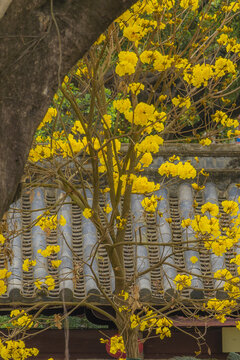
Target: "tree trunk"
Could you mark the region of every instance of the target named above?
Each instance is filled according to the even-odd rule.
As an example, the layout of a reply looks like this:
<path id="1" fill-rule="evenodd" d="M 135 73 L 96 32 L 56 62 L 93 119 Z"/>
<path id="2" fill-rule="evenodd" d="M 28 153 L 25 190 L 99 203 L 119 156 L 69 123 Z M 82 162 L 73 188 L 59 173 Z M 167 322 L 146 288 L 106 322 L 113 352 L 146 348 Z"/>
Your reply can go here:
<path id="1" fill-rule="evenodd" d="M 134 328 L 134 329 L 131 328 L 130 315 L 129 313 L 121 314 L 117 313 L 116 316 L 116 323 L 118 330 L 118 334 L 122 335 L 125 347 L 127 358 L 128 359 L 138 359 L 140 358 L 139 349 L 138 337 L 139 333 L 138 328 Z M 124 319 L 121 317 L 124 316 Z"/>
<path id="2" fill-rule="evenodd" d="M 13 0 L 2 9 L 0 25 L 0 200 L 0 219 L 8 208 L 15 196 L 24 168 L 31 145 L 34 132 L 43 118 L 57 88 L 63 77 L 80 58 L 84 55 L 91 45 L 113 20 L 133 4 L 137 0 L 52 0 L 53 6 L 53 11 L 51 11 L 51 0 Z"/>
<path id="3" fill-rule="evenodd" d="M 125 346 L 126 351 L 127 359 L 138 359 L 140 358 L 139 349 L 138 336 L 138 332 L 137 328 L 133 329 L 130 328 L 123 331 L 123 338 Z"/>

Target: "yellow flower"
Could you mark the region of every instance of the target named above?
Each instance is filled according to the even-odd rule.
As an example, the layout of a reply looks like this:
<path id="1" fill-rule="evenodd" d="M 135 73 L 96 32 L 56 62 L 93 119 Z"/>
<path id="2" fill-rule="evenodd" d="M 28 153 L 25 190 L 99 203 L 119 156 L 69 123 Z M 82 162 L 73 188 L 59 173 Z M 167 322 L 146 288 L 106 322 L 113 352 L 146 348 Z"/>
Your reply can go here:
<path id="1" fill-rule="evenodd" d="M 127 221 L 127 219 L 123 218 L 122 218 L 119 216 L 117 216 L 116 219 L 117 220 L 116 227 L 119 229 L 123 229 Z"/>
<path id="2" fill-rule="evenodd" d="M 150 61 L 151 63 L 154 59 L 154 56 L 153 51 L 143 51 L 141 55 L 140 54 L 140 59 L 142 63 L 146 64 L 150 64 Z"/>
<path id="3" fill-rule="evenodd" d="M 45 250 L 39 249 L 38 251 L 42 256 L 47 257 L 54 254 L 58 253 L 60 250 L 60 246 L 58 245 L 48 245 Z"/>
<path id="4" fill-rule="evenodd" d="M 143 91 L 145 86 L 143 84 L 139 83 L 132 83 L 130 84 L 129 84 L 128 88 L 128 92 L 130 92 L 131 90 L 132 94 L 138 95 L 142 89 Z"/>
<path id="5" fill-rule="evenodd" d="M 134 122 L 136 125 L 140 125 L 143 126 L 147 125 L 149 121 L 155 121 L 156 117 L 156 111 L 154 105 L 149 105 L 145 103 L 141 102 L 139 103 L 138 103 L 134 111 Z"/>
<path id="6" fill-rule="evenodd" d="M 48 287 L 48 290 L 53 290 L 55 287 L 55 281 L 52 276 L 49 275 L 45 277 L 45 283 Z"/>
<path id="7" fill-rule="evenodd" d="M 157 153 L 159 150 L 160 145 L 163 145 L 163 138 L 158 135 L 148 135 L 150 136 L 146 136 L 145 139 L 135 145 L 135 150 L 136 150 L 143 153 L 147 152 L 152 153 Z"/>
<path id="8" fill-rule="evenodd" d="M 194 265 L 197 261 L 198 263 L 198 258 L 196 256 L 192 256 L 190 259 L 190 260 Z"/>
<path id="9" fill-rule="evenodd" d="M 174 281 L 176 285 L 177 290 L 181 291 L 182 290 L 184 289 L 182 288 L 190 287 L 191 285 L 192 276 L 191 275 L 179 274 L 175 277 Z"/>
<path id="10" fill-rule="evenodd" d="M 110 205 L 111 204 L 107 204 L 104 208 L 104 210 L 108 215 L 112 210 L 112 209 Z"/>
<path id="11" fill-rule="evenodd" d="M 47 123 L 51 123 L 53 118 L 57 116 L 57 109 L 56 109 L 52 107 L 50 107 L 47 111 L 47 112 L 44 117 L 44 118 L 40 124 L 38 128 L 38 130 L 42 128 Z"/>
<path id="12" fill-rule="evenodd" d="M 13 273 L 11 272 L 7 272 L 9 271 L 5 268 L 3 269 L 1 269 L 0 272 L 0 279 L 5 279 L 9 277 L 11 277 L 9 276 Z"/>
<path id="13" fill-rule="evenodd" d="M 195 178 L 197 173 L 196 174 L 196 169 L 191 165 L 189 161 L 184 162 L 186 163 L 178 162 L 180 163 L 176 164 L 170 162 L 166 162 L 162 164 L 158 170 L 159 174 L 162 176 L 164 175 L 168 177 L 170 175 L 174 177 L 178 176 L 182 179 Z"/>
<path id="14" fill-rule="evenodd" d="M 28 272 L 29 271 L 29 267 L 37 265 L 36 264 L 36 260 L 33 260 L 25 259 L 22 265 L 23 272 L 24 271 Z"/>
<path id="15" fill-rule="evenodd" d="M 62 226 L 65 226 L 66 222 L 66 220 L 63 215 L 61 215 L 59 220 L 59 224 Z"/>
<path id="16" fill-rule="evenodd" d="M 174 105 L 179 107 L 180 108 L 184 107 L 184 106 L 188 109 L 190 108 L 191 104 L 190 98 L 188 97 L 184 98 L 178 95 L 178 96 L 173 98 L 172 101 L 172 102 Z"/>
<path id="17" fill-rule="evenodd" d="M 154 213 L 156 209 L 157 205 L 157 197 L 153 195 L 152 194 L 151 198 L 145 197 L 142 201 L 141 203 L 145 211 L 148 212 Z"/>
<path id="18" fill-rule="evenodd" d="M 110 351 L 112 354 L 116 354 L 119 350 L 121 353 L 125 353 L 125 348 L 122 336 L 116 335 L 112 337 L 111 336 L 110 343 Z"/>
<path id="19" fill-rule="evenodd" d="M 141 162 L 143 167 L 147 167 L 152 163 L 153 159 L 152 155 L 150 154 L 152 153 L 146 152 L 142 157 L 140 160 L 140 164 Z"/>
<path id="20" fill-rule="evenodd" d="M 206 308 L 214 311 L 215 313 L 215 318 L 221 322 L 222 323 L 224 323 L 226 320 L 226 315 L 230 315 L 232 311 L 233 311 L 237 304 L 235 300 L 219 300 L 215 298 L 213 298 L 209 300 L 205 306 Z"/>
<path id="21" fill-rule="evenodd" d="M 230 73 L 235 74 L 236 72 L 236 65 L 229 59 L 224 58 L 220 57 L 216 60 L 215 64 L 214 69 L 215 67 L 215 75 L 217 78 L 220 77 L 224 76 L 225 74 Z"/>
<path id="22" fill-rule="evenodd" d="M 6 239 L 0 232 L 0 244 L 3 245 L 5 243 Z"/>
<path id="23" fill-rule="evenodd" d="M 180 6 L 185 9 L 188 9 L 190 7 L 192 11 L 194 11 L 198 9 L 199 3 L 198 5 L 198 0 L 181 0 L 180 2 Z"/>
<path id="24" fill-rule="evenodd" d="M 43 282 L 39 280 L 36 280 L 34 283 L 36 287 L 40 290 L 41 290 L 41 285 L 42 287 Z"/>
<path id="25" fill-rule="evenodd" d="M 61 265 L 62 261 L 63 260 L 51 260 L 51 264 L 53 268 L 57 268 Z"/>
<path id="26" fill-rule="evenodd" d="M 178 161 L 180 160 L 179 156 L 173 155 L 173 156 L 169 158 L 170 163 L 171 162 Z"/>
<path id="27" fill-rule="evenodd" d="M 126 51 L 120 51 L 118 55 L 119 61 L 116 67 L 115 71 L 119 76 L 130 75 L 134 73 L 135 72 L 135 68 L 138 60 L 137 56 L 134 52 Z"/>
<path id="28" fill-rule="evenodd" d="M 209 212 L 212 216 L 217 216 L 219 212 L 219 207 L 215 204 L 213 204 L 209 202 L 208 202 L 204 204 L 201 209 L 201 211 L 204 215 L 205 212 Z"/>
<path id="29" fill-rule="evenodd" d="M 109 340 L 107 339 L 100 338 L 100 343 L 107 344 Z"/>
<path id="30" fill-rule="evenodd" d="M 168 95 L 160 95 L 159 97 L 159 101 L 162 102 L 165 100 L 166 100 L 167 96 Z"/>
<path id="31" fill-rule="evenodd" d="M 99 45 L 103 42 L 105 41 L 106 37 L 104 34 L 101 34 L 97 40 L 95 41 L 94 45 Z"/>
<path id="32" fill-rule="evenodd" d="M 196 183 L 193 183 L 191 184 L 193 189 L 197 191 L 200 191 L 204 189 L 205 188 L 204 184 L 203 186 L 201 186 Z"/>
<path id="33" fill-rule="evenodd" d="M 234 258 L 233 257 L 230 261 L 230 263 L 234 263 L 239 266 L 240 266 L 240 254 L 238 255 Z"/>
<path id="34" fill-rule="evenodd" d="M 83 216 L 88 219 L 89 218 L 91 218 L 93 214 L 93 210 L 89 208 L 85 208 L 83 212 Z"/>
<path id="35" fill-rule="evenodd" d="M 119 293 L 119 296 L 123 297 L 125 301 L 129 298 L 129 293 L 123 290 Z"/>
<path id="36" fill-rule="evenodd" d="M 0 280 L 0 295 L 3 295 L 7 290 L 7 288 L 4 281 L 2 280 Z"/>
<path id="37" fill-rule="evenodd" d="M 103 123 L 103 127 L 106 129 L 110 129 L 111 128 L 112 120 L 112 119 L 111 115 L 105 114 L 104 116 L 103 114 L 103 119 L 100 121 Z"/>
<path id="38" fill-rule="evenodd" d="M 164 71 L 171 67 L 174 60 L 172 59 L 167 55 L 163 55 L 158 51 L 154 51 L 154 60 L 153 65 L 154 69 L 160 72 Z"/>
<path id="39" fill-rule="evenodd" d="M 33 326 L 32 316 L 27 314 L 24 310 L 20 310 L 16 309 L 12 311 L 11 311 L 10 315 L 11 319 L 13 317 L 17 317 L 17 319 L 15 321 L 13 318 L 12 323 L 15 326 L 27 327 L 30 328 Z M 19 316 L 20 315 L 22 316 Z"/>
<path id="40" fill-rule="evenodd" d="M 224 212 L 233 216 L 236 216 L 238 212 L 239 209 L 238 204 L 238 203 L 234 201 L 230 201 L 227 200 L 223 201 L 222 202 L 223 210 Z"/>
<path id="41" fill-rule="evenodd" d="M 203 146 L 208 146 L 213 142 L 208 138 L 200 140 L 200 142 L 199 143 Z"/>
<path id="42" fill-rule="evenodd" d="M 182 219 L 181 225 L 183 228 L 188 227 L 191 225 L 191 219 L 184 219 L 183 221 Z"/>
<path id="43" fill-rule="evenodd" d="M 114 100 L 113 103 L 113 107 L 121 113 L 125 113 L 130 111 L 131 107 L 131 103 L 129 99 L 122 99 L 118 100 Z"/>

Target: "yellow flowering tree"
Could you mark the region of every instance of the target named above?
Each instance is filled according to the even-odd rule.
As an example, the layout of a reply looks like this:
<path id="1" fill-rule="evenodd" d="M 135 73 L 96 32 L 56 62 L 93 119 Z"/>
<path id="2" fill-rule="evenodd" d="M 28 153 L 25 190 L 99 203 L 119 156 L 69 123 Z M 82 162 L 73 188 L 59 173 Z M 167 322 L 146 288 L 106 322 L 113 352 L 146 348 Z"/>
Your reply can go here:
<path id="1" fill-rule="evenodd" d="M 114 321 L 121 336 L 111 340 L 110 349 L 113 354 L 125 350 L 129 358 L 139 358 L 138 331 L 147 331 L 148 337 L 153 334 L 163 339 L 171 336 L 172 321 L 170 317 L 173 305 L 180 309 L 183 291 L 193 286 L 191 280 L 199 274 L 176 269 L 176 275 L 172 281 L 172 302 L 167 302 L 163 309 L 155 309 L 145 301 L 141 301 L 137 281 L 152 270 L 152 265 L 143 271 L 137 269 L 131 279 L 127 278 L 124 260 L 124 246 L 129 244 L 126 240 L 126 232 L 132 210 L 131 205 L 132 197 L 140 195 L 140 206 L 145 215 L 158 223 L 163 221 L 170 225 L 173 220 L 158 210 L 159 205 L 164 200 L 158 191 L 173 181 L 186 180 L 191 183 L 194 194 L 193 209 L 199 208 L 195 196 L 204 189 L 204 182 L 198 180 L 209 176 L 204 170 L 197 171 L 191 161 L 182 161 L 176 154 L 157 168 L 158 180 L 149 179 L 148 172 L 163 143 L 179 141 L 197 142 L 206 147 L 213 142 L 227 142 L 239 135 L 239 123 L 236 117 L 240 45 L 235 35 L 240 7 L 240 1 L 232 1 L 227 4 L 216 1 L 200 6 L 198 0 L 141 0 L 116 20 L 98 40 L 86 55 L 65 78 L 37 132 L 36 137 L 29 155 L 28 174 L 34 174 L 29 187 L 55 187 L 63 191 L 63 200 L 54 207 L 59 210 L 67 197 L 82 210 L 82 214 L 96 229 L 99 241 L 91 253 L 92 260 L 97 257 L 99 248 L 103 248 L 106 252 L 114 274 L 115 294 L 109 294 L 101 285 L 91 266 L 92 275 L 103 297 L 115 310 L 115 316 L 109 315 L 99 308 L 86 302 L 86 306 L 97 309 Z M 240 235 L 239 230 L 238 199 L 223 201 L 221 205 L 224 213 L 229 215 L 229 223 L 222 224 L 218 205 L 208 201 L 190 217 L 183 218 L 181 225 L 186 241 L 195 246 L 200 243 L 211 253 L 219 257 L 238 243 Z M 238 284 L 240 280 L 224 268 L 212 275 L 223 283 L 223 289 L 229 298 L 222 300 L 213 297 L 204 302 L 196 302 L 195 309 L 201 309 L 221 322 L 236 309 L 240 290 Z M 65 217 L 50 213 L 47 208 L 32 224 L 48 233 L 65 224 Z M 59 246 L 50 245 L 43 249 L 39 249 L 38 255 L 50 259 L 52 267 L 57 268 L 62 262 L 54 256 L 60 251 Z M 34 281 L 36 289 L 52 290 L 55 286 L 55 277 L 47 276 Z M 23 312 L 14 313 L 14 323 L 30 327 L 31 319 Z M 149 246 L 143 237 L 135 235 L 132 240 L 134 247 Z M 23 265 L 24 272 L 37 265 L 36 259 L 25 259 Z M 0 276 L 0 291 L 4 294 L 5 278 L 9 275 L 5 273 Z M 230 260 L 240 266 L 239 255 Z M 158 266 L 168 262 L 169 252 Z M 191 261 L 194 265 L 199 259 L 192 255 Z M 173 251 L 173 246 L 170 241 L 166 246 Z M 0 241 L 4 244 L 4 236 L 0 234 Z"/>

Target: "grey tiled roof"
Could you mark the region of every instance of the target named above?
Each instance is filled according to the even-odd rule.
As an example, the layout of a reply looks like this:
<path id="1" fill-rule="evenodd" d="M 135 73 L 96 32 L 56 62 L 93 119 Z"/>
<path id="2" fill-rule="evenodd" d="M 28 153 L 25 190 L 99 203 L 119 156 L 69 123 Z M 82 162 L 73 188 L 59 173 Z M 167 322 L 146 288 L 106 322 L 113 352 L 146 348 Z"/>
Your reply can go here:
<path id="1" fill-rule="evenodd" d="M 37 226 L 31 227 L 31 223 L 40 215 L 45 207 L 52 205 L 64 194 L 58 190 L 37 188 L 25 191 L 20 200 L 12 205 L 8 215 L 8 222 L 9 230 L 19 231 L 22 227 L 23 232 L 14 238 L 11 243 L 13 252 L 12 259 L 9 269 L 13 273 L 8 280 L 8 291 L 0 299 L 0 303 L 7 304 L 14 301 L 19 303 L 50 302 L 60 301 L 65 290 L 65 300 L 76 302 L 84 298 L 89 293 L 95 294 L 95 301 L 102 302 L 97 296 L 99 291 L 88 265 L 92 254 L 98 242 L 98 235 L 90 220 L 83 217 L 80 209 L 67 198 L 59 211 L 58 216 L 63 215 L 67 222 L 65 226 L 53 231 L 48 235 Z M 136 266 L 140 272 L 153 265 L 153 270 L 140 278 L 138 283 L 141 295 L 148 296 L 154 303 L 160 303 L 164 293 L 175 287 L 173 281 L 177 273 L 186 270 L 194 274 L 192 284 L 195 289 L 190 293 L 186 289 L 185 296 L 213 295 L 222 285 L 219 281 L 211 279 L 211 275 L 218 269 L 226 267 L 235 274 L 236 270 L 235 265 L 230 263 L 230 259 L 233 255 L 233 250 L 228 251 L 226 255 L 219 257 L 209 252 L 203 247 L 197 248 L 192 245 L 186 246 L 186 237 L 191 238 L 191 234 L 186 234 L 180 226 L 182 218 L 192 217 L 193 192 L 189 181 L 183 181 L 177 185 L 161 189 L 156 193 L 164 199 L 159 202 L 158 209 L 164 216 L 160 217 L 144 215 L 141 204 L 142 195 L 132 195 L 132 214 L 128 221 L 125 240 L 130 244 L 124 245 L 124 259 L 127 278 L 131 281 Z M 240 195 L 240 191 L 236 185 L 240 180 L 238 160 L 238 147 L 229 146 L 235 149 L 232 153 L 227 148 L 223 156 L 217 158 L 209 151 L 199 157 L 199 168 L 204 167 L 212 171 L 202 195 L 198 195 L 198 213 L 203 202 L 208 201 L 220 204 L 225 199 L 233 200 Z M 104 248 L 100 246 L 97 255 L 92 264 L 93 269 L 105 291 L 111 294 L 114 290 L 114 276 Z M 58 245 L 62 248 L 56 257 L 63 261 L 58 269 L 52 268 L 48 259 L 41 256 L 38 252 L 39 248 L 43 249 L 48 245 Z M 36 291 L 34 284 L 35 279 L 44 277 L 49 274 L 59 279 L 54 290 L 45 293 Z M 22 261 L 27 258 L 38 260 L 37 265 L 28 272 L 22 271 Z M 158 168 L 166 156 L 172 155 L 170 148 L 154 159 L 154 163 L 151 169 Z M 189 159 L 199 154 L 197 146 L 194 153 L 188 155 L 185 149 L 181 157 Z M 132 244 L 133 239 L 139 242 L 148 240 L 149 246 L 136 246 Z M 197 263 L 192 264 L 190 258 L 195 255 L 200 259 Z M 4 266 L 5 258 L 0 254 L 0 268 Z M 166 262 L 160 266 L 159 261 L 167 256 Z M 164 220 L 169 217 L 173 218 L 171 225 Z M 240 254 L 240 249 L 236 246 L 235 252 Z M 138 253 L 134 264 L 134 252 Z M 173 241 L 173 248 L 167 244 Z M 91 202 L 91 195 L 89 191 L 88 195 Z M 196 275 L 207 275 L 202 278 Z M 102 199 L 102 207 L 106 200 Z M 166 246 L 159 246 L 162 242 Z M 203 294 L 202 289 L 207 290 Z"/>

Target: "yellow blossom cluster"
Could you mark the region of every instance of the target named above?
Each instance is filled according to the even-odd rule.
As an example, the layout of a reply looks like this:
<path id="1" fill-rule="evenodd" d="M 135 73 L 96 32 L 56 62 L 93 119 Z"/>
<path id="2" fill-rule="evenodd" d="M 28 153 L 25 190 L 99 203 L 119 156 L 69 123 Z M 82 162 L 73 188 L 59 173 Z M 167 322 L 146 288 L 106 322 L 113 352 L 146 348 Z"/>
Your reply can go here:
<path id="1" fill-rule="evenodd" d="M 50 275 L 47 275 L 44 280 L 39 280 L 39 279 L 34 282 L 35 286 L 40 290 L 41 290 L 43 286 L 47 286 L 47 288 L 49 291 L 54 290 L 55 286 L 55 282 L 54 278 Z"/>
<path id="2" fill-rule="evenodd" d="M 147 310 L 145 315 L 140 318 L 138 315 L 134 314 L 130 315 L 131 328 L 134 328 L 139 327 L 140 332 L 141 331 L 145 331 L 146 329 L 151 330 L 155 329 L 156 335 L 159 335 L 161 340 L 162 340 L 166 337 L 171 337 L 171 333 L 170 328 L 172 327 L 173 323 L 169 318 L 163 317 L 159 318 L 159 316 L 151 310 Z"/>
<path id="3" fill-rule="evenodd" d="M 150 197 L 145 197 L 142 201 L 141 203 L 145 211 L 149 212 L 154 213 L 157 207 L 157 197 L 153 195 L 149 198 Z"/>
<path id="4" fill-rule="evenodd" d="M 2 295 L 6 293 L 7 289 L 5 282 L 6 281 L 0 280 L 0 295 Z"/>
<path id="5" fill-rule="evenodd" d="M 173 322 L 169 319 L 165 317 L 161 318 L 156 322 L 156 334 L 158 334 L 160 335 L 160 339 L 162 340 L 166 337 L 171 337 L 171 333 L 170 329 L 173 325 Z"/>
<path id="6" fill-rule="evenodd" d="M 23 261 L 22 267 L 23 271 L 24 271 L 28 272 L 30 267 L 32 267 L 36 265 L 36 260 L 32 260 L 26 259 Z"/>
<path id="7" fill-rule="evenodd" d="M 128 219 L 123 218 L 119 216 L 116 217 L 117 224 L 116 222 L 116 227 L 121 230 L 122 228 L 123 230 L 126 224 L 127 220 Z"/>
<path id="8" fill-rule="evenodd" d="M 122 353 L 121 354 L 125 353 L 125 348 L 123 338 L 124 337 L 117 335 L 113 336 L 112 336 L 110 340 L 110 351 L 112 354 L 116 354 L 118 352 Z"/>
<path id="9" fill-rule="evenodd" d="M 130 83 L 128 86 L 128 92 L 132 92 L 130 93 L 137 95 L 139 94 L 142 89 L 143 91 L 145 87 L 144 84 L 140 83 Z"/>
<path id="10" fill-rule="evenodd" d="M 21 340 L 9 340 L 5 342 L 4 343 L 1 339 L 0 342 L 0 355 L 3 360 L 19 360 L 26 359 L 33 356 L 37 356 L 39 352 L 40 351 L 36 348 L 26 348 L 25 343 Z"/>
<path id="11" fill-rule="evenodd" d="M 203 139 L 198 142 L 203 146 L 208 146 L 212 143 L 211 139 L 207 138 Z"/>
<path id="12" fill-rule="evenodd" d="M 40 215 L 37 219 L 39 219 L 35 225 L 35 226 L 39 226 L 43 231 L 54 230 L 56 229 L 58 224 L 62 226 L 63 226 L 66 224 L 66 220 L 62 214 L 59 219 L 58 219 L 57 215 L 47 216 L 49 215 L 45 216 Z"/>
<path id="13" fill-rule="evenodd" d="M 219 208 L 217 204 L 213 204 L 213 203 L 208 202 L 203 205 L 202 204 L 201 211 L 203 214 L 207 212 L 211 215 L 213 216 L 217 216 L 219 212 Z"/>
<path id="14" fill-rule="evenodd" d="M 80 135 L 83 131 L 77 120 L 73 127 L 73 134 L 68 134 L 68 136 L 58 132 L 54 132 L 52 136 L 45 139 L 39 137 L 35 140 L 38 140 L 36 146 L 30 150 L 29 155 L 29 161 L 36 162 L 51 158 L 55 155 L 57 156 L 61 156 L 64 158 L 68 157 L 72 157 L 85 149 L 88 154 L 89 150 L 87 144 L 87 139 L 85 135 L 81 138 L 76 138 L 76 135 Z"/>
<path id="15" fill-rule="evenodd" d="M 196 263 L 198 262 L 198 258 L 196 256 L 192 256 L 190 259 L 191 263 L 195 264 Z"/>
<path id="16" fill-rule="evenodd" d="M 112 210 L 112 206 L 111 208 L 110 204 L 106 204 L 105 208 L 104 206 L 104 212 L 105 210 L 106 214 L 109 214 Z"/>
<path id="17" fill-rule="evenodd" d="M 94 45 L 99 45 L 103 42 L 105 41 L 106 37 L 104 34 L 101 34 L 97 40 L 95 41 Z"/>
<path id="18" fill-rule="evenodd" d="M 169 57 L 168 55 L 164 55 L 159 52 L 160 51 L 155 50 L 155 51 L 146 50 L 142 52 L 140 56 L 140 59 L 143 64 L 149 64 L 153 66 L 153 69 L 159 72 L 161 72 L 171 68 L 172 65 L 174 61 L 174 59 Z"/>
<path id="19" fill-rule="evenodd" d="M 180 6 L 185 9 L 191 8 L 192 11 L 194 11 L 198 9 L 199 5 L 199 1 L 197 0 L 181 0 L 180 2 Z"/>
<path id="20" fill-rule="evenodd" d="M 60 246 L 58 245 L 48 245 L 44 250 L 40 249 L 39 248 L 38 253 L 40 253 L 43 257 L 47 257 L 58 253 L 60 250 Z"/>
<path id="21" fill-rule="evenodd" d="M 120 51 L 118 55 L 119 62 L 118 63 L 115 70 L 116 74 L 120 76 L 129 75 L 133 74 L 135 71 L 136 66 L 138 61 L 137 55 L 133 52 L 129 51 Z"/>
<path id="22" fill-rule="evenodd" d="M 196 170 L 191 164 L 188 160 L 184 163 L 180 161 L 176 164 L 171 162 L 166 162 L 162 164 L 158 170 L 158 171 L 161 176 L 165 176 L 170 177 L 168 176 L 176 177 L 178 176 L 179 178 L 184 179 L 195 178 L 197 174 Z"/>
<path id="23" fill-rule="evenodd" d="M 199 191 L 203 190 L 205 187 L 204 185 L 200 185 L 196 183 L 192 183 L 191 185 L 194 190 Z"/>
<path id="24" fill-rule="evenodd" d="M 62 261 L 63 260 L 51 260 L 51 264 L 53 268 L 57 268 L 61 265 Z"/>
<path id="25" fill-rule="evenodd" d="M 16 309 L 11 311 L 10 316 L 12 318 L 16 318 L 12 320 L 12 324 L 15 326 L 31 328 L 33 325 L 32 316 L 27 314 L 24 310 L 20 310 Z"/>
<path id="26" fill-rule="evenodd" d="M 75 74 L 77 76 L 80 78 L 84 76 L 88 76 L 88 69 L 86 65 L 84 64 L 83 60 L 80 60 L 77 65 L 77 68 Z M 100 36 L 99 39 L 102 38 L 100 39 L 104 38 Z"/>
<path id="27" fill-rule="evenodd" d="M 85 131 L 80 121 L 78 120 L 77 119 L 74 123 L 74 124 L 71 129 L 71 132 L 76 135 L 81 135 L 85 134 Z"/>
<path id="28" fill-rule="evenodd" d="M 230 315 L 236 306 L 237 304 L 235 300 L 219 300 L 215 298 L 211 298 L 213 299 L 208 300 L 207 304 L 205 304 L 206 309 L 211 310 L 214 312 L 214 317 L 222 323 L 224 323 L 226 320 L 226 315 Z"/>
<path id="29" fill-rule="evenodd" d="M 220 122 L 223 126 L 228 127 L 233 127 L 235 128 L 239 126 L 239 122 L 236 120 L 229 118 L 226 113 L 223 112 L 218 110 L 218 112 L 217 110 L 213 116 L 212 114 L 212 120 L 217 123 L 219 123 Z"/>
<path id="30" fill-rule="evenodd" d="M 222 203 L 223 211 L 228 214 L 232 216 L 236 216 L 237 215 L 239 210 L 239 206 L 237 202 L 228 200 L 224 200 L 226 201 L 222 201 Z"/>
<path id="31" fill-rule="evenodd" d="M 101 121 L 103 124 L 104 129 L 111 129 L 112 119 L 111 115 L 106 114 L 104 115 L 103 116 L 103 117 Z"/>
<path id="32" fill-rule="evenodd" d="M 142 167 L 147 167 L 152 163 L 153 159 L 153 158 L 150 152 L 146 152 L 146 154 L 145 152 L 141 158 L 140 158 L 139 162 L 136 167 L 135 170 L 136 170 L 140 171 Z"/>
<path id="33" fill-rule="evenodd" d="M 240 53 L 240 45 L 235 38 L 229 37 L 226 33 L 222 33 L 224 34 L 221 34 L 217 41 L 220 45 L 226 46 L 226 51 L 229 52 Z M 227 30 L 229 29 L 225 29 L 225 31 Z"/>
<path id="34" fill-rule="evenodd" d="M 0 295 L 2 295 L 7 292 L 6 280 L 11 276 L 12 272 L 10 272 L 5 268 L 0 270 Z"/>
<path id="35" fill-rule="evenodd" d="M 186 82 L 198 88 L 202 86 L 207 86 L 210 79 L 218 78 L 222 77 L 227 74 L 235 75 L 236 71 L 236 67 L 234 63 L 230 60 L 219 56 L 216 60 L 214 65 L 208 64 L 197 64 L 192 66 L 189 64 L 184 70 L 184 75 L 183 77 Z"/>
<path id="36" fill-rule="evenodd" d="M 190 98 L 188 97 L 184 98 L 179 95 L 178 96 L 173 98 L 172 101 L 172 102 L 174 105 L 180 107 L 178 108 L 186 107 L 188 109 L 190 108 L 191 104 Z"/>
<path id="37" fill-rule="evenodd" d="M 47 123 L 51 123 L 53 119 L 53 118 L 57 116 L 57 109 L 56 109 L 52 107 L 50 107 L 50 109 L 49 107 L 45 116 L 40 124 L 38 128 L 38 130 L 42 128 Z"/>
<path id="38" fill-rule="evenodd" d="M 155 184 L 153 181 L 149 181 L 147 177 L 145 176 L 138 176 L 131 174 L 133 175 L 130 175 L 129 181 L 132 185 L 132 193 L 137 193 L 141 194 L 150 193 L 154 192 L 160 189 L 160 185 L 159 184 Z M 122 183 L 126 183 L 127 177 L 125 175 L 121 177 L 121 180 L 124 182 Z"/>
<path id="39" fill-rule="evenodd" d="M 143 39 L 148 33 L 153 31 L 153 29 L 157 27 L 157 22 L 153 20 L 150 20 L 139 17 L 132 17 L 128 19 L 127 26 L 124 26 L 123 31 L 123 36 L 129 40 L 135 43 L 135 46 L 138 46 L 139 41 Z"/>
<path id="40" fill-rule="evenodd" d="M 158 135 L 150 135 L 148 136 L 147 136 L 140 142 L 135 145 L 135 150 L 138 150 L 136 151 L 144 153 L 146 152 L 153 153 L 157 153 L 159 150 L 160 145 L 164 144 L 163 143 L 163 138 Z"/>
<path id="41" fill-rule="evenodd" d="M 3 245 L 5 243 L 6 239 L 4 235 L 0 233 L 0 245 Z"/>
<path id="42" fill-rule="evenodd" d="M 89 218 L 91 218 L 93 214 L 93 210 L 89 208 L 85 208 L 82 213 L 84 217 L 88 219 Z"/>
<path id="43" fill-rule="evenodd" d="M 223 11 L 226 12 L 236 12 L 240 9 L 240 5 L 239 1 L 234 1 L 230 2 L 228 5 L 224 5 L 222 8 Z"/>
<path id="44" fill-rule="evenodd" d="M 195 232 L 195 236 L 197 239 L 202 238 L 204 245 L 208 250 L 212 250 L 215 255 L 220 256 L 237 244 L 240 238 L 240 233 L 239 226 L 240 222 L 239 207 L 237 202 L 230 200 L 225 200 L 221 203 L 224 212 L 234 217 L 229 225 L 223 228 L 221 228 L 219 220 L 219 208 L 217 204 L 213 204 L 209 202 L 205 203 L 201 208 L 201 212 L 204 214 L 208 212 L 209 216 L 196 214 L 193 219 L 183 219 L 181 225 L 184 228 L 191 226 L 193 231 Z M 237 257 L 236 259 L 231 262 L 237 261 Z"/>
<path id="45" fill-rule="evenodd" d="M 137 125 L 146 126 L 150 120 L 151 121 L 154 122 L 156 119 L 156 111 L 154 105 L 149 105 L 145 103 L 141 102 L 136 105 L 134 112 L 134 123 Z"/>
<path id="46" fill-rule="evenodd" d="M 224 287 L 224 291 L 226 291 L 229 297 L 235 299 L 239 298 L 240 296 L 240 287 L 239 289 L 240 278 L 238 277 L 233 276 L 230 271 L 225 268 L 226 269 L 221 269 L 215 272 L 213 277 L 219 280 L 224 280 L 225 282 Z M 235 261 L 233 261 L 237 259 L 231 259 L 230 263 L 235 263 Z M 238 274 L 240 269 L 238 266 Z"/>
<path id="47" fill-rule="evenodd" d="M 10 277 L 12 273 L 13 272 L 9 272 L 5 267 L 4 269 L 0 269 L 0 279 L 6 279 Z"/>
<path id="48" fill-rule="evenodd" d="M 181 274 L 177 274 L 174 280 L 174 282 L 176 285 L 177 290 L 181 291 L 182 290 L 187 287 L 190 287 L 191 285 L 192 275 Z"/>

